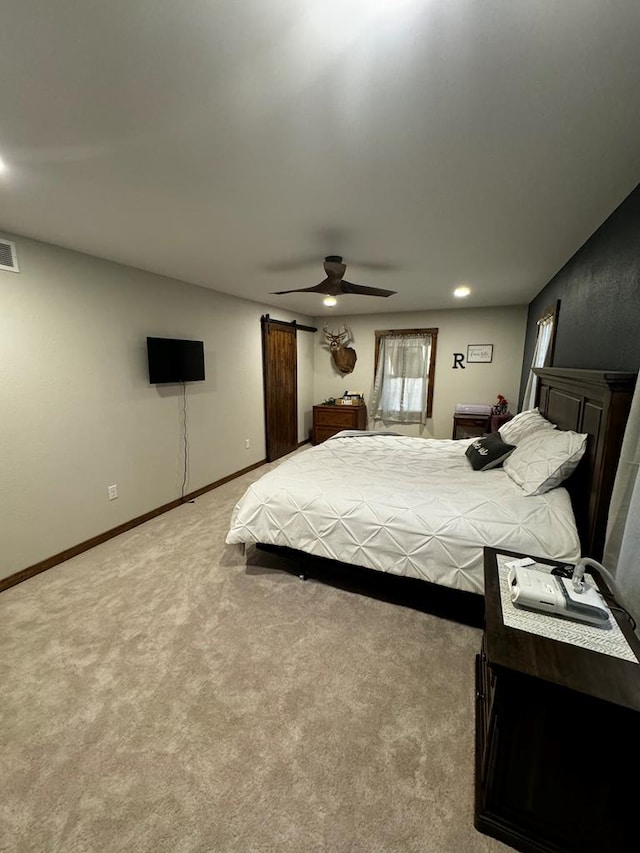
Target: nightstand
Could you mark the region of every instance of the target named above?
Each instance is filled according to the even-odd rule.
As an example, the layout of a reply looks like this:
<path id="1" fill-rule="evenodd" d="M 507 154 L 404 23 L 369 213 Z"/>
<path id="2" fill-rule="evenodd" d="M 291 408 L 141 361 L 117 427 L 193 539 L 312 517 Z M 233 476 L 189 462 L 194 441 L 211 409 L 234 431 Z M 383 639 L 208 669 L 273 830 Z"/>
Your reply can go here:
<path id="1" fill-rule="evenodd" d="M 484 435 L 490 431 L 490 423 L 491 417 L 488 415 L 454 414 L 452 439 L 463 439 L 476 437 Z"/>
<path id="2" fill-rule="evenodd" d="M 517 558 L 525 555 L 484 548 L 485 601 L 485 628 L 481 651 L 476 660 L 476 735 L 475 828 L 527 853 L 625 853 L 638 847 L 638 815 L 636 786 L 629 777 L 640 765 L 640 664 L 504 625 L 497 562 L 498 553 Z M 633 653 L 640 656 L 640 644 L 625 618 L 613 613 Z M 555 562 L 533 556 L 537 562 L 557 567 Z M 607 589 L 601 578 L 595 578 L 602 591 Z"/>

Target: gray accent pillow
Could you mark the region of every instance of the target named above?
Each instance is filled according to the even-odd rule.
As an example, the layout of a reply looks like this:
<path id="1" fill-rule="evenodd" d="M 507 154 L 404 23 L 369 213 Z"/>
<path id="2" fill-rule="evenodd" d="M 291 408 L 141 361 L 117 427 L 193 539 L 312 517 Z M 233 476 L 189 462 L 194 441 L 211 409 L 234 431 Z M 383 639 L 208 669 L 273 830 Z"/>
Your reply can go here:
<path id="1" fill-rule="evenodd" d="M 474 470 L 481 471 L 485 471 L 497 467 L 503 463 L 515 449 L 515 445 L 508 444 L 503 441 L 498 433 L 493 433 L 483 437 L 475 439 L 470 443 L 465 452 L 465 454 Z"/>

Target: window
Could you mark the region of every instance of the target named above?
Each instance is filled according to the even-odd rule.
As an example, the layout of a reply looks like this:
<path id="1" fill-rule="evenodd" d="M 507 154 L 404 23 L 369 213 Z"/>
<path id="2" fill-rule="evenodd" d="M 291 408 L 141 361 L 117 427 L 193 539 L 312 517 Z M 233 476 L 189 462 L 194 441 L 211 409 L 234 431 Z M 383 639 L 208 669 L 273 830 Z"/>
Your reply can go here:
<path id="1" fill-rule="evenodd" d="M 522 410 L 532 409 L 536 404 L 536 395 L 538 383 L 538 378 L 532 369 L 536 367 L 548 367 L 552 364 L 560 300 L 557 300 L 554 304 L 545 309 L 537 321 L 537 333 L 533 359 L 523 398 Z"/>
<path id="2" fill-rule="evenodd" d="M 438 328 L 375 331 L 375 381 L 371 408 L 373 419 L 405 423 L 419 423 L 424 425 L 432 415 L 433 389 Z"/>

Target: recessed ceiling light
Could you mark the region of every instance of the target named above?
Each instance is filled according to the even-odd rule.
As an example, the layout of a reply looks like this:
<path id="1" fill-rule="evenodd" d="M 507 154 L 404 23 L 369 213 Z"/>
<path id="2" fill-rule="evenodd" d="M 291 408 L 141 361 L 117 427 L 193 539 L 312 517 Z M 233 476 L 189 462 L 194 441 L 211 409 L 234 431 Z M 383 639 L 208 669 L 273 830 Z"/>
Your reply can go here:
<path id="1" fill-rule="evenodd" d="M 8 169 L 8 168 L 2 158 L 0 156 L 0 175 L 5 173 Z"/>
<path id="2" fill-rule="evenodd" d="M 456 288 L 453 292 L 454 296 L 458 298 L 463 298 L 469 295 L 471 292 L 470 288 L 466 286 L 461 286 Z"/>
<path id="3" fill-rule="evenodd" d="M 337 300 L 334 296 L 328 295 L 323 300 L 323 304 L 328 307 L 333 307 L 337 304 Z"/>

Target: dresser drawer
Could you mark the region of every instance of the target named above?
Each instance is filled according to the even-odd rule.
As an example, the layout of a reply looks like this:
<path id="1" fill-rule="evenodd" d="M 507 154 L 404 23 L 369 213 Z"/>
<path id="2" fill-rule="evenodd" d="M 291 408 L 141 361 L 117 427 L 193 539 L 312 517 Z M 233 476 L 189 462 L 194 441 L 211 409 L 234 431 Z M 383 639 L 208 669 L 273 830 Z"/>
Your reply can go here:
<path id="1" fill-rule="evenodd" d="M 335 406 L 330 409 L 320 409 L 315 412 L 315 422 L 317 426 L 324 426 L 328 425 L 342 428 L 349 428 L 357 422 L 357 407 L 352 408 Z"/>
<path id="2" fill-rule="evenodd" d="M 316 426 L 313 431 L 313 444 L 319 444 L 341 431 L 345 427 L 325 426 Z"/>

